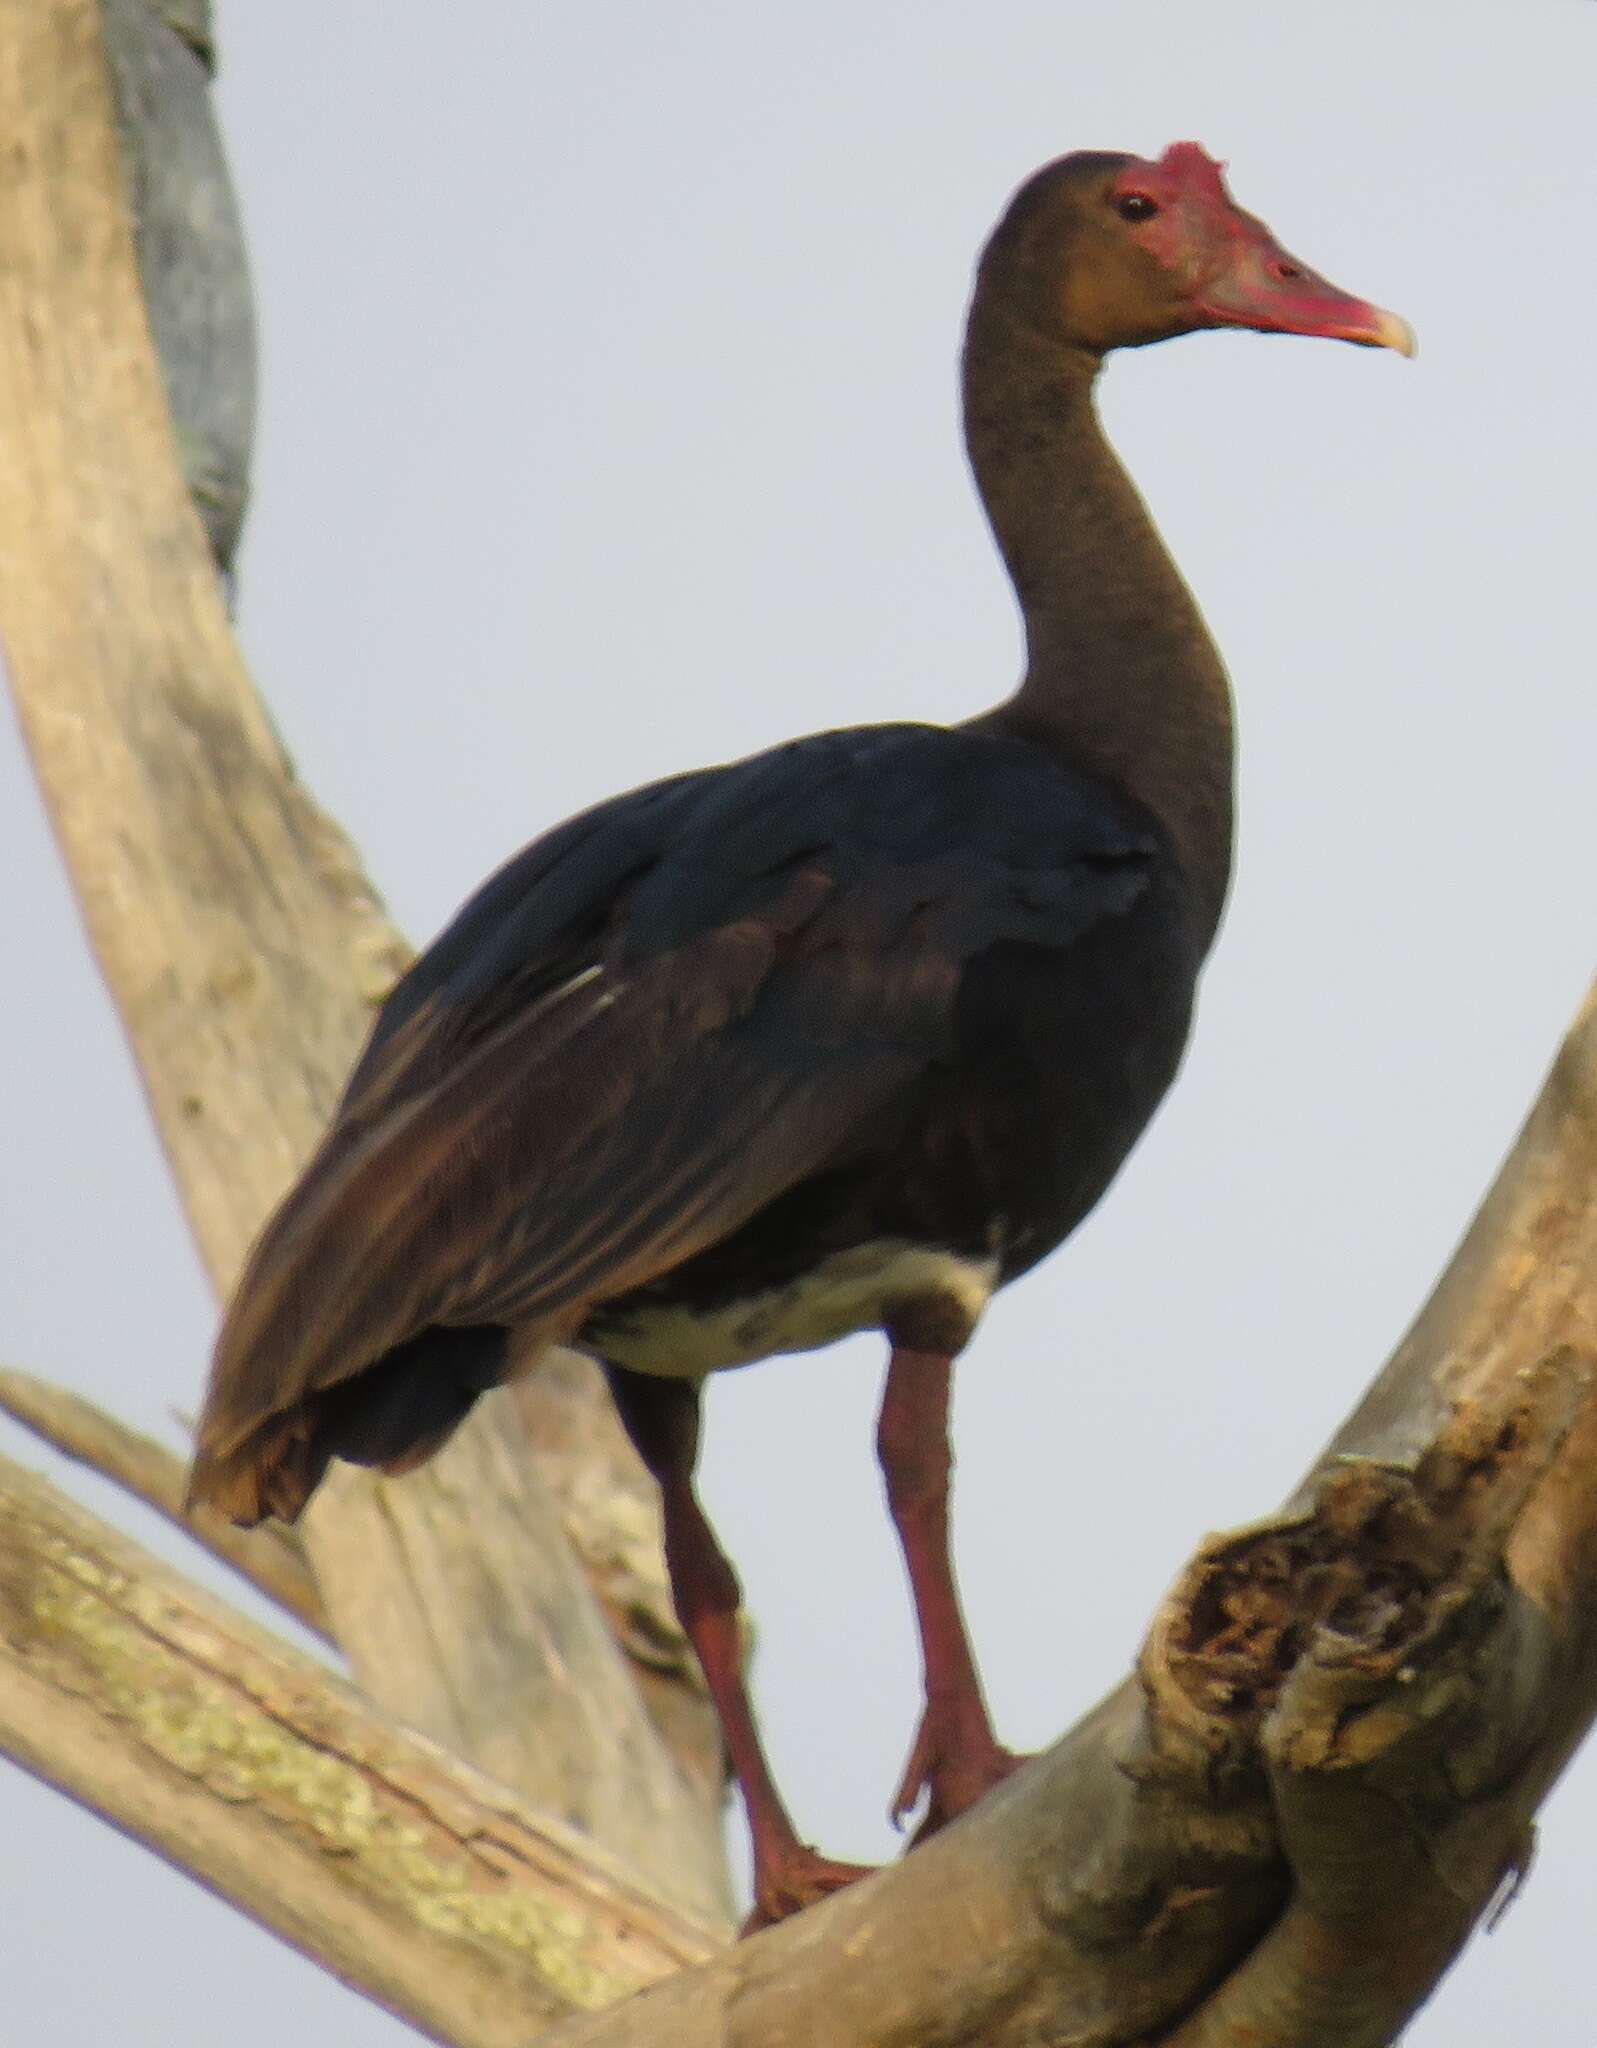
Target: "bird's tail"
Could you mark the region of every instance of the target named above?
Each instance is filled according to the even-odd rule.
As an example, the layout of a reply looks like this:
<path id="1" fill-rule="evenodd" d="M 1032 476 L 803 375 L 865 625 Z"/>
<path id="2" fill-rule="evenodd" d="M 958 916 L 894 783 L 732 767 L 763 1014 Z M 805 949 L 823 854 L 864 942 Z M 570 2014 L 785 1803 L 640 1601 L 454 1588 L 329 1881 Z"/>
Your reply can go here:
<path id="1" fill-rule="evenodd" d="M 224 1446 L 200 1440 L 190 1472 L 184 1510 L 208 1506 L 240 1525 L 251 1526 L 270 1515 L 295 1520 L 334 1457 L 394 1474 L 409 1470 L 433 1454 L 463 1420 L 478 1396 L 506 1377 L 509 1331 L 499 1326 L 450 1327 L 434 1325 L 390 1351 L 360 1372 L 270 1417 L 239 1443 Z"/>

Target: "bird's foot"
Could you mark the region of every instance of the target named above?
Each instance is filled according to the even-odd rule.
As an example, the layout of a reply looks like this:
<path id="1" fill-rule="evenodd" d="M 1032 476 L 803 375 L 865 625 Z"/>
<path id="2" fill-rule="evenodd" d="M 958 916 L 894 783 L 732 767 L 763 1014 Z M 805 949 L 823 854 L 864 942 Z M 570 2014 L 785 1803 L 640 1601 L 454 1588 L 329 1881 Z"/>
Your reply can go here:
<path id="1" fill-rule="evenodd" d="M 927 1809 L 911 1840 L 919 1843 L 969 1808 L 1028 1759 L 1005 1748 L 996 1741 L 979 1700 L 970 1711 L 930 1704 L 920 1725 L 905 1771 L 888 1813 L 895 1826 L 901 1828 L 925 1792 L 928 1796 Z"/>
<path id="2" fill-rule="evenodd" d="M 746 1936 L 769 1927 L 864 1877 L 874 1874 L 874 1866 L 846 1863 L 822 1856 L 811 1846 L 794 1839 L 756 1855 L 754 1906 L 741 1931 Z"/>

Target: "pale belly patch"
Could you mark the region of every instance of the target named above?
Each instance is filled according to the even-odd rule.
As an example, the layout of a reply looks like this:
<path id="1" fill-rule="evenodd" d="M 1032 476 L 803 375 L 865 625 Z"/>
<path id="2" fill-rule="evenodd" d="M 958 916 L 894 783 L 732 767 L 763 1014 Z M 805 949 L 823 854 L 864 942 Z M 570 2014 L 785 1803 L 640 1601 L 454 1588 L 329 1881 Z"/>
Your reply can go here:
<path id="1" fill-rule="evenodd" d="M 861 1330 L 879 1328 L 895 1304 L 926 1296 L 950 1296 L 974 1324 L 992 1294 L 998 1278 L 998 1259 L 976 1260 L 891 1239 L 834 1254 L 805 1275 L 781 1287 L 713 1309 L 697 1310 L 684 1304 L 641 1305 L 610 1318 L 601 1311 L 591 1325 L 594 1348 L 617 1365 L 649 1375 L 698 1379 L 709 1373 L 742 1366 L 774 1354 L 817 1349 Z"/>

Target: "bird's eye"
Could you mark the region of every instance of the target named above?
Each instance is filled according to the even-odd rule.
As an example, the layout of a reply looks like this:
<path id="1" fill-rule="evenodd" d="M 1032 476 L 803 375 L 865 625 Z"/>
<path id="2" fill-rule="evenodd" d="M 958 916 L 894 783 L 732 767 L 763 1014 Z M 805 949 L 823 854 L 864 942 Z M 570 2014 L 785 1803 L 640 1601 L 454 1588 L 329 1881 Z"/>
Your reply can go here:
<path id="1" fill-rule="evenodd" d="M 1133 192 L 1119 195 L 1115 201 L 1116 209 L 1122 219 L 1134 224 L 1146 221 L 1154 217 L 1160 210 L 1158 204 L 1145 194 Z"/>

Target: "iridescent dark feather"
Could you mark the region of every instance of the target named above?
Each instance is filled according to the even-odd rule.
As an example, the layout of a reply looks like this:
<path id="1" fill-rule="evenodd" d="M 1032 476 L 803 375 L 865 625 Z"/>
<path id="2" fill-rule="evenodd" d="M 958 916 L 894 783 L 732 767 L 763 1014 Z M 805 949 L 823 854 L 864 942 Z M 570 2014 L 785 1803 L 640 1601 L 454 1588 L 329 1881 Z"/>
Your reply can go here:
<path id="1" fill-rule="evenodd" d="M 1019 741 L 901 725 L 824 735 L 615 799 L 524 850 L 474 898 L 389 997 L 324 1144 L 256 1247 L 222 1333 L 193 1482 L 194 1494 L 241 1518 L 296 1512 L 332 1454 L 402 1468 L 428 1452 L 502 1370 L 506 1328 L 572 1334 L 595 1304 L 629 1293 L 726 1238 L 807 1179 L 836 1168 L 932 1067 L 956 1059 L 959 992 L 970 965 L 999 943 L 1067 949 L 1100 919 L 1120 916 L 1144 893 L 1155 842 L 1134 813 Z"/>

